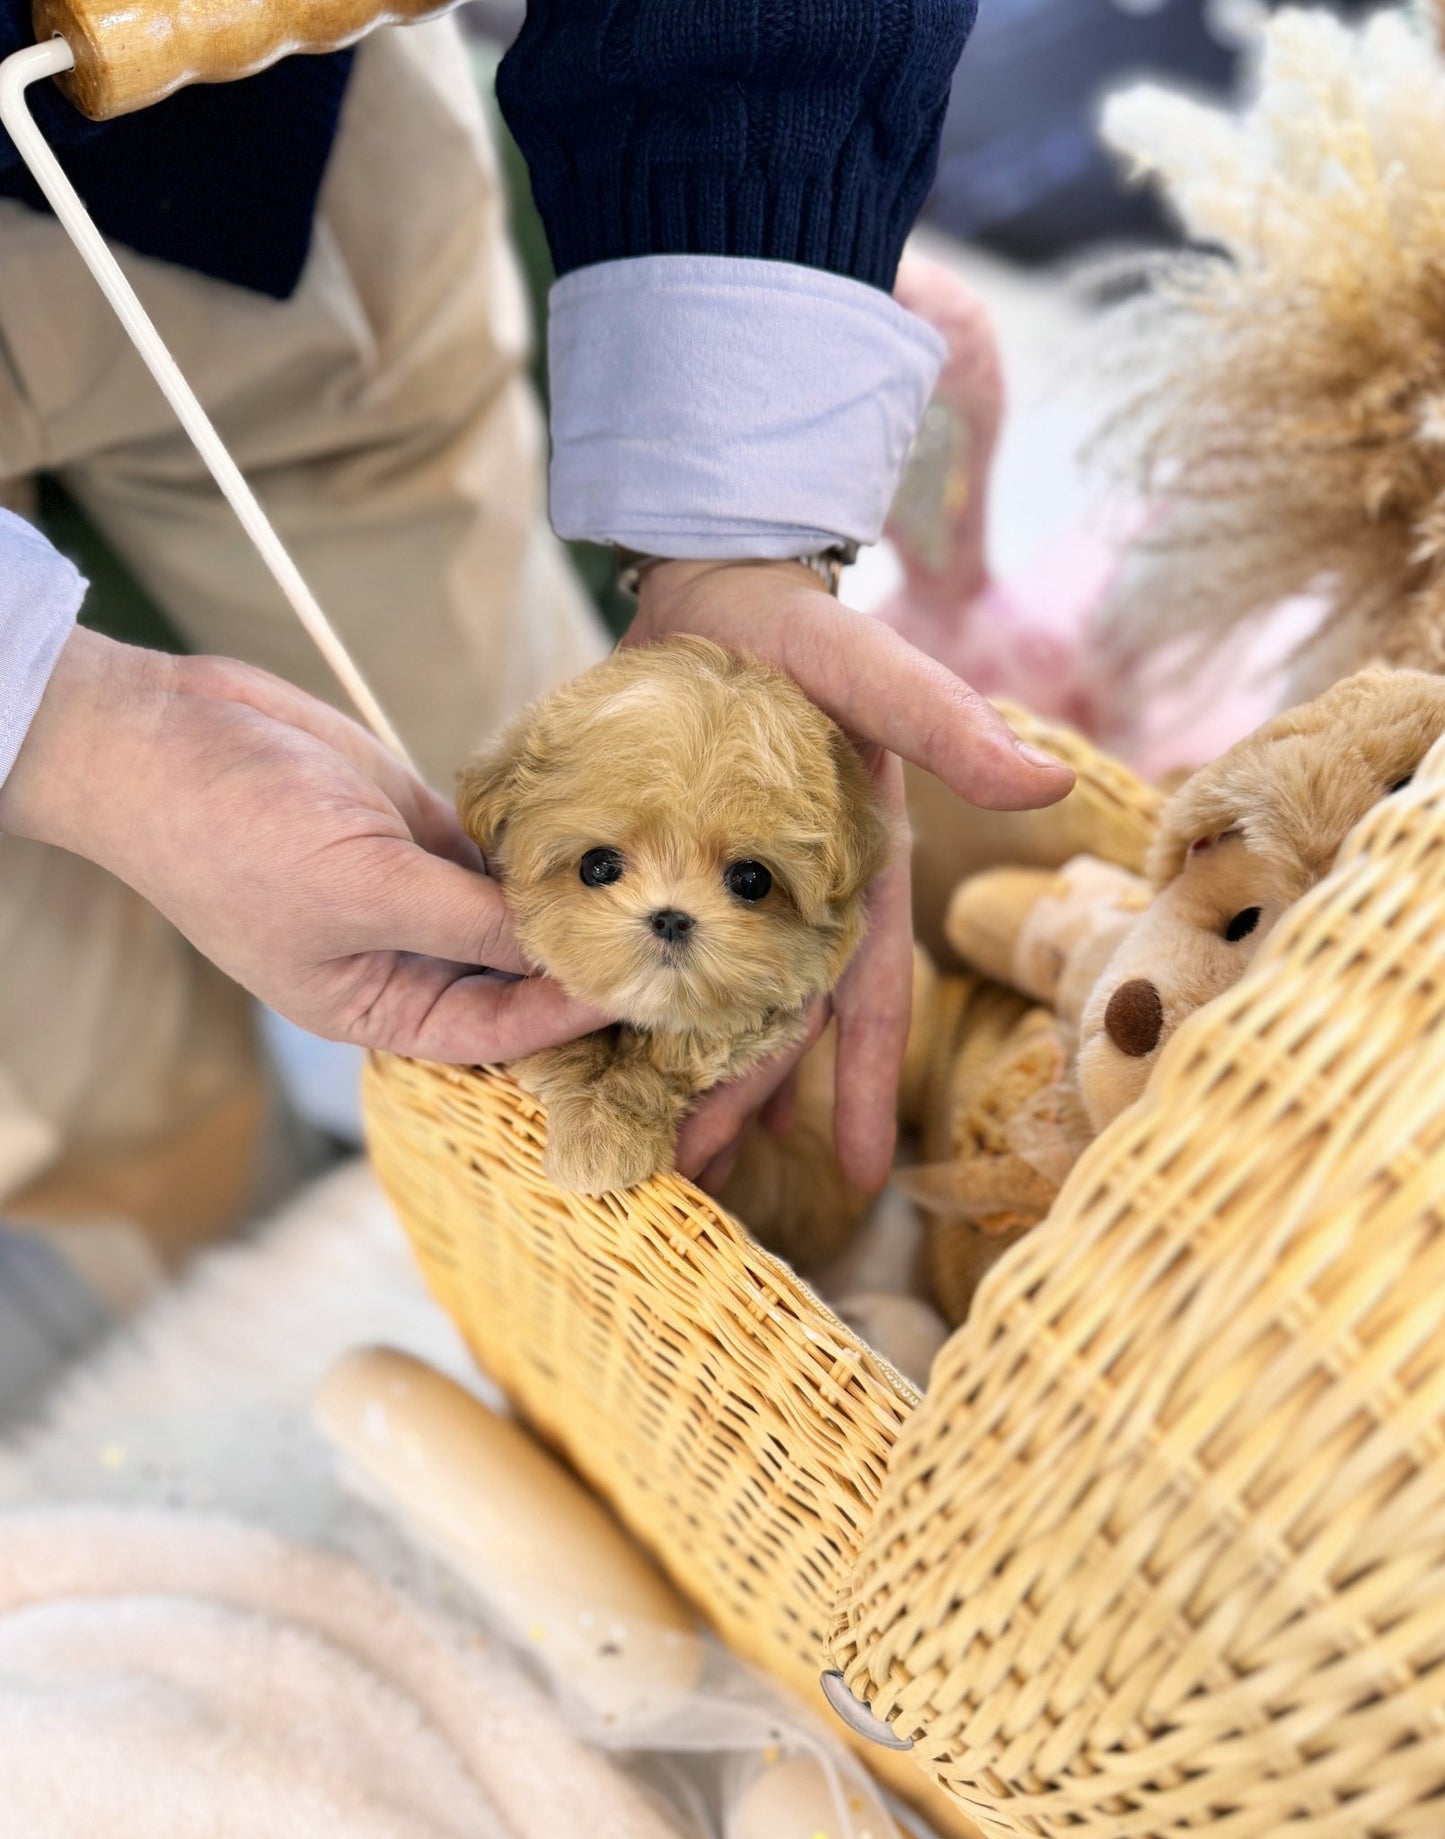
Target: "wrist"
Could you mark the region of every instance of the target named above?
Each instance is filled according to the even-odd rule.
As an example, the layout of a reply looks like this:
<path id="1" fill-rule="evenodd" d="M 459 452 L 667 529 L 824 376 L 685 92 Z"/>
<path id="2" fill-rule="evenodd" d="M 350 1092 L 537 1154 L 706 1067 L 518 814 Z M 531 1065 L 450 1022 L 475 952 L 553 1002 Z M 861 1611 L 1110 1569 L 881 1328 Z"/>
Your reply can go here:
<path id="1" fill-rule="evenodd" d="M 760 567 L 772 562 L 791 563 L 806 569 L 825 585 L 830 594 L 838 596 L 843 572 L 857 559 L 858 545 L 841 541 L 818 549 L 779 552 L 747 558 L 710 558 L 716 565 L 731 567 Z M 640 595 L 641 583 L 648 574 L 673 558 L 614 545 L 615 580 L 620 589 L 635 596 Z M 703 566 L 700 561 L 691 566 Z"/>
<path id="2" fill-rule="evenodd" d="M 638 593 L 640 605 L 670 603 L 697 590 L 723 584 L 760 587 L 809 588 L 827 597 L 830 591 L 823 579 L 803 562 L 792 560 L 668 560 L 655 561 L 641 576 Z"/>
<path id="3" fill-rule="evenodd" d="M 117 811 L 135 777 L 137 751 L 148 748 L 162 720 L 176 661 L 76 627 L 67 639 L 9 774 L 0 786 L 0 831 L 49 844 L 101 861 L 103 837 L 114 828 Z"/>

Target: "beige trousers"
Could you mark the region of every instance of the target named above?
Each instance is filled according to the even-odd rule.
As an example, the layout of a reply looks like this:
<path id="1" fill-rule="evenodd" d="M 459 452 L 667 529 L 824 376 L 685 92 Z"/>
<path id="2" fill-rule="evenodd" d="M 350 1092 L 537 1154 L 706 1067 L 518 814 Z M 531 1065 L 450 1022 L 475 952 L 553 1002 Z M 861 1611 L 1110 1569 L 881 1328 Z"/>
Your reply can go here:
<path id="1" fill-rule="evenodd" d="M 464 754 L 516 707 L 600 657 L 605 637 L 544 520 L 544 430 L 526 377 L 529 331 L 524 290 L 506 239 L 501 182 L 464 45 L 452 21 L 380 32 L 361 47 L 322 197 L 311 258 L 296 296 L 282 304 L 120 251 L 134 284 L 297 561 L 425 772 L 446 786 Z M 176 1243 L 214 1230 L 240 1206 L 261 1105 L 249 1006 L 148 907 L 87 863 L 0 837 L 0 1214 L 128 1213 Z M 0 201 L 0 477 L 14 500 L 37 470 L 56 472 L 192 647 L 252 660 L 335 702 L 340 696 L 71 247 L 53 221 Z"/>

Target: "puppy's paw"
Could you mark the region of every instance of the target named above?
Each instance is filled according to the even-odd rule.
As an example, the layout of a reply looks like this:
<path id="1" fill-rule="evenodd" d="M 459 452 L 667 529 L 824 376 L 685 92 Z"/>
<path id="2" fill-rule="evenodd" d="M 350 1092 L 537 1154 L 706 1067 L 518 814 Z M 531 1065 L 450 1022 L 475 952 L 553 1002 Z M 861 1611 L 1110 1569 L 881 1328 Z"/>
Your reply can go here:
<path id="1" fill-rule="evenodd" d="M 609 1064 L 607 1054 L 599 1047 L 596 1037 L 586 1037 L 560 1047 L 541 1051 L 511 1062 L 507 1070 L 521 1089 L 550 1107 L 554 1101 L 582 1097 Z"/>
<path id="2" fill-rule="evenodd" d="M 546 1056 L 538 1054 L 511 1063 L 507 1070 L 517 1085 L 526 1093 L 545 1102 L 548 1079 Z"/>
<path id="3" fill-rule="evenodd" d="M 586 1103 L 555 1107 L 549 1115 L 548 1137 L 543 1166 L 545 1174 L 555 1185 L 568 1191 L 594 1196 L 631 1189 L 672 1165 L 673 1142 L 670 1135 L 659 1135 L 621 1126 L 618 1119 L 600 1106 Z"/>

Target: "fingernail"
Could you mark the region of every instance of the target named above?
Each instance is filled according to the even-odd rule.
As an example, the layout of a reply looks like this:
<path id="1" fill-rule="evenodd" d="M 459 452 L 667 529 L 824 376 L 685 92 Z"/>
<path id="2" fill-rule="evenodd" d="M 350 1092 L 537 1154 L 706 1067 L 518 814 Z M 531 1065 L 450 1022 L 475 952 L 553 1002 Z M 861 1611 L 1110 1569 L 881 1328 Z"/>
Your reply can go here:
<path id="1" fill-rule="evenodd" d="M 1025 742 L 1020 741 L 1015 744 L 1019 755 L 1029 766 L 1052 771 L 1073 771 L 1065 763 L 1056 757 Z"/>

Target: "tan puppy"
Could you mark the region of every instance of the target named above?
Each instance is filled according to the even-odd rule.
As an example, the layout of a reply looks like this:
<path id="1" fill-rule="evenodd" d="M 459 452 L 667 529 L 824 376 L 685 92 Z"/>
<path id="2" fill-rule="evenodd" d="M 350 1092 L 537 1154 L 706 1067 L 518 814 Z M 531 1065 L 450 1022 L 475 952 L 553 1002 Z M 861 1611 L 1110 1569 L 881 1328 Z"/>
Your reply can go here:
<path id="1" fill-rule="evenodd" d="M 884 832 L 865 768 L 845 736 L 781 672 L 700 639 L 683 638 L 620 652 L 521 715 L 461 776 L 458 806 L 463 823 L 506 888 L 522 951 L 573 995 L 619 1017 L 619 1025 L 519 1062 L 512 1071 L 548 1108 L 547 1174 L 560 1186 L 592 1195 L 632 1187 L 671 1164 L 678 1124 L 697 1094 L 746 1070 L 801 1036 L 808 1002 L 833 988 L 863 935 L 865 890 L 882 861 Z"/>
<path id="2" fill-rule="evenodd" d="M 1445 727 L 1445 679 L 1424 673 L 1375 669 L 1351 677 L 1318 698 L 1271 721 L 1190 778 L 1165 809 L 1149 865 L 1156 898 L 1127 933 L 1089 996 L 1081 1017 L 1078 1080 L 1090 1124 L 1100 1131 L 1139 1096 L 1164 1045 L 1184 1018 L 1234 984 L 1284 910 L 1327 875 L 1344 840 L 1378 800 L 1407 782 Z"/>

